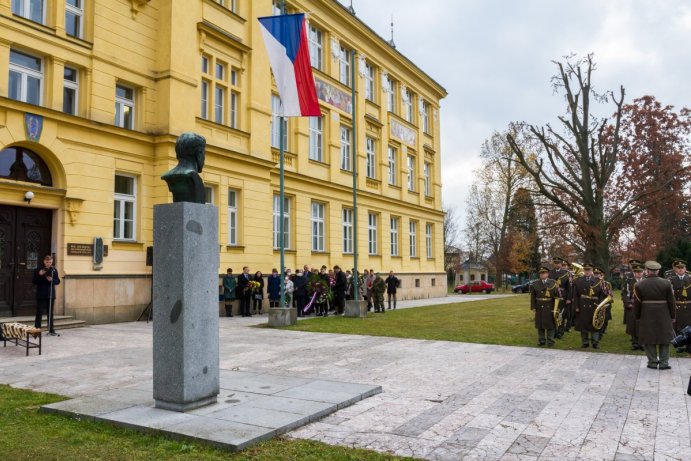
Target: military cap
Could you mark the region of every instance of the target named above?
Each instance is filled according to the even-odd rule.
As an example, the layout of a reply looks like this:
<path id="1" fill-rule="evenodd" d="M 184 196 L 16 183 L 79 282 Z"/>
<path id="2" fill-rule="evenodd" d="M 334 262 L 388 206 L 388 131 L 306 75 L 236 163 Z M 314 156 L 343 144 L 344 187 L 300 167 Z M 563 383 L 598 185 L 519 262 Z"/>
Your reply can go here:
<path id="1" fill-rule="evenodd" d="M 600 274 L 605 273 L 598 267 L 594 267 L 593 270 L 594 273 L 596 274 Z"/>
<path id="2" fill-rule="evenodd" d="M 651 260 L 645 262 L 645 267 L 646 269 L 655 270 L 659 270 L 661 269 L 661 265 L 658 262 Z"/>
<path id="3" fill-rule="evenodd" d="M 682 268 L 686 267 L 686 261 L 680 259 L 676 259 L 672 262 L 672 266 L 675 267 Z"/>
<path id="4" fill-rule="evenodd" d="M 563 259 L 557 256 L 553 256 L 555 257 L 552 257 L 552 262 L 556 263 L 557 262 L 561 262 L 562 260 Z"/>
<path id="5" fill-rule="evenodd" d="M 570 264 L 566 259 L 562 258 L 560 258 L 560 261 L 563 263 L 568 265 L 569 264 Z"/>
<path id="6" fill-rule="evenodd" d="M 644 268 L 643 267 L 642 263 L 632 263 L 631 266 L 632 271 L 643 271 Z"/>
<path id="7" fill-rule="evenodd" d="M 593 269 L 594 267 L 594 265 L 592 263 L 586 262 L 582 264 L 583 269 Z"/>
<path id="8" fill-rule="evenodd" d="M 543 266 L 541 266 L 538 271 L 538 273 L 549 272 L 549 269 L 547 267 Z"/>
<path id="9" fill-rule="evenodd" d="M 644 263 L 642 261 L 635 259 L 630 259 L 628 262 L 629 266 L 630 264 L 632 268 L 634 265 L 643 266 Z"/>

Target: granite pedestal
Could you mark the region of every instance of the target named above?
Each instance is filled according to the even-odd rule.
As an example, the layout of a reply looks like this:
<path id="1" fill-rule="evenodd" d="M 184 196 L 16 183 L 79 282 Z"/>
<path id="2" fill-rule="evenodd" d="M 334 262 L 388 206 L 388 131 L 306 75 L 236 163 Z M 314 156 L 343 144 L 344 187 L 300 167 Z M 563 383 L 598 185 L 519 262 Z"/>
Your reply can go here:
<path id="1" fill-rule="evenodd" d="M 268 322 L 269 326 L 274 327 L 278 327 L 289 326 L 297 324 L 297 308 L 270 308 L 268 312 Z"/>
<path id="2" fill-rule="evenodd" d="M 363 318 L 367 317 L 367 301 L 347 300 L 346 302 L 344 314 L 345 317 L 358 318 Z"/>
<path id="3" fill-rule="evenodd" d="M 218 210 L 211 205 L 182 202 L 154 206 L 153 317 L 153 394 L 156 408 L 183 412 L 216 402 L 219 391 L 219 352 L 217 271 L 219 266 L 218 235 Z"/>

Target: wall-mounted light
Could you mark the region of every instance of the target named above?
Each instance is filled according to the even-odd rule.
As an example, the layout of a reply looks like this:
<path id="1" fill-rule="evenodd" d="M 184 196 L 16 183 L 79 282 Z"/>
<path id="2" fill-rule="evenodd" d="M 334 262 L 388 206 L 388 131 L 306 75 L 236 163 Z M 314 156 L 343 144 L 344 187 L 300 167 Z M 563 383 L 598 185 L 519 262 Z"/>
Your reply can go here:
<path id="1" fill-rule="evenodd" d="M 27 191 L 24 196 L 24 201 L 25 201 L 30 204 L 31 201 L 34 197 L 34 193 L 31 191 Z"/>

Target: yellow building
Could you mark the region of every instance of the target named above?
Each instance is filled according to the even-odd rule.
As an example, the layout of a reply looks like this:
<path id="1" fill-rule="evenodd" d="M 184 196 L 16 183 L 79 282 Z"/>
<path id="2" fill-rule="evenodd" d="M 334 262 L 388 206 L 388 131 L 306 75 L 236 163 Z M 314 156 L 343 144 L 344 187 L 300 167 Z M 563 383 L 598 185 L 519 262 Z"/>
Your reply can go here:
<path id="1" fill-rule="evenodd" d="M 53 253 L 62 277 L 56 311 L 94 323 L 135 320 L 150 300 L 150 269 L 146 264 L 147 247 L 152 246 L 153 206 L 173 200 L 160 176 L 175 165 L 174 142 L 183 131 L 195 131 L 207 139 L 207 160 L 203 175 L 209 201 L 219 207 L 220 274 L 232 266 L 237 274 L 243 265 L 266 273 L 278 265 L 278 125 L 273 115 L 280 103 L 272 79 L 257 17 L 274 14 L 277 7 L 269 0 L 107 0 L 0 0 L 0 135 L 0 315 L 32 315 L 34 304 L 30 273 L 45 253 Z M 323 117 L 288 120 L 286 139 L 286 266 L 353 266 L 352 142 L 350 55 L 356 53 L 356 75 L 359 269 L 394 270 L 402 277 L 402 298 L 426 297 L 446 294 L 442 233 L 439 102 L 446 94 L 444 89 L 335 0 L 287 1 L 289 11 L 308 11 L 310 47 Z M 92 254 L 96 237 L 107 247 L 102 263 L 95 262 Z"/>

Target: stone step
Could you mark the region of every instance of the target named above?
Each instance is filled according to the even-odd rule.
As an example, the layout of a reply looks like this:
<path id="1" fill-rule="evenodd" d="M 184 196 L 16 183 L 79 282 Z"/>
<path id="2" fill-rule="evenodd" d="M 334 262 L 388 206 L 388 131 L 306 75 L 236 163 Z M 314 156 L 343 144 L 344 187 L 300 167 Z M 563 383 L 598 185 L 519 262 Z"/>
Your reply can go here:
<path id="1" fill-rule="evenodd" d="M 61 330 L 74 328 L 78 328 L 86 326 L 86 322 L 81 320 L 77 320 L 70 316 L 55 315 L 54 318 L 54 326 L 55 330 Z M 34 316 L 19 316 L 17 317 L 10 317 L 0 318 L 0 323 L 13 322 L 23 323 L 30 326 L 34 324 Z M 44 332 L 47 329 L 47 316 L 43 316 L 42 323 Z"/>

